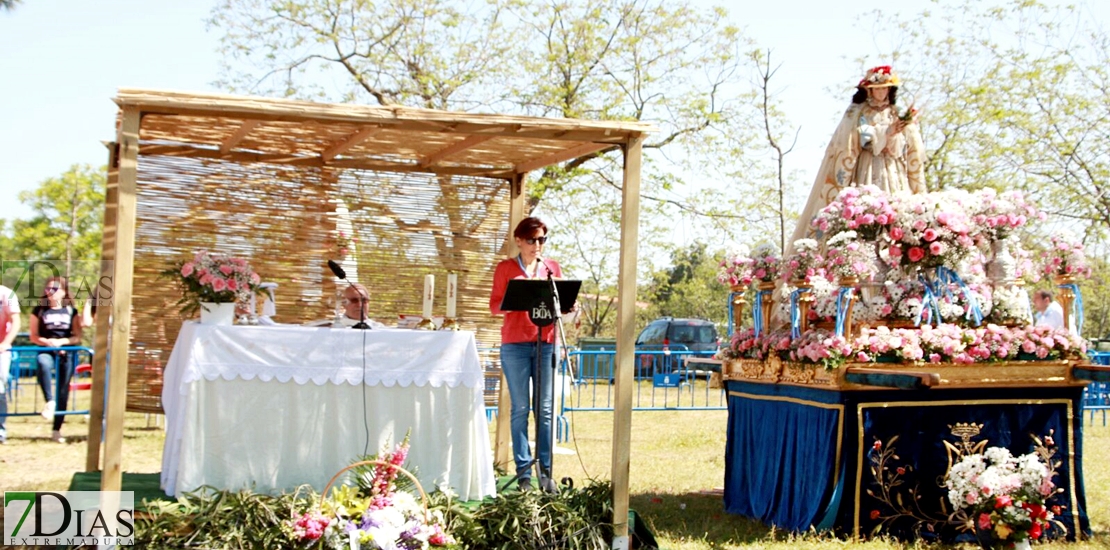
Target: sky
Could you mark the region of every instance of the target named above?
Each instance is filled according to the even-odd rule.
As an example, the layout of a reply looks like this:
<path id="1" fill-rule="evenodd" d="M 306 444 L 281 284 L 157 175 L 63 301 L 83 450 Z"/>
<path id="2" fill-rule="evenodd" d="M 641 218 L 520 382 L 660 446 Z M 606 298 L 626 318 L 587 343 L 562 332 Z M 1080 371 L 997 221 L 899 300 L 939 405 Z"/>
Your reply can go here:
<path id="1" fill-rule="evenodd" d="M 219 31 L 207 29 L 205 21 L 216 0 L 25 0 L 13 11 L 0 14 L 0 218 L 28 218 L 32 212 L 18 201 L 18 192 L 36 188 L 41 181 L 61 174 L 73 164 L 104 165 L 108 154 L 101 142 L 113 140 L 116 106 L 111 100 L 120 86 L 217 93 Z M 929 6 L 929 0 L 784 0 L 736 3 L 717 0 L 692 0 L 699 5 L 728 5 L 732 19 L 782 64 L 777 77 L 783 109 L 793 121 L 802 121 L 798 145 L 786 168 L 800 170 L 807 181 L 816 170 L 824 145 L 847 103 L 845 97 L 828 92 L 855 83 L 861 76 L 855 58 L 876 48 L 857 23 L 858 17 L 878 9 L 907 14 L 917 13 Z M 1110 20 L 1110 1 L 1096 0 L 1091 9 L 1101 20 Z M 868 59 L 868 65 L 886 64 L 884 59 Z"/>

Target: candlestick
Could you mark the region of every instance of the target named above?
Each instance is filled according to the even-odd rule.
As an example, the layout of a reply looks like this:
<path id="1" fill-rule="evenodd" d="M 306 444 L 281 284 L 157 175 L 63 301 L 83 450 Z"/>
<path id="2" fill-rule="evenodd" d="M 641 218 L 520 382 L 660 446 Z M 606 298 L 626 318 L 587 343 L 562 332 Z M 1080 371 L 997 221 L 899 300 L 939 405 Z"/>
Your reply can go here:
<path id="1" fill-rule="evenodd" d="M 457 276 L 455 273 L 449 273 L 447 279 L 447 294 L 446 317 L 452 319 L 456 317 Z"/>
<path id="2" fill-rule="evenodd" d="M 423 302 L 423 308 L 422 317 L 425 319 L 432 319 L 432 307 L 434 296 L 434 274 L 427 274 L 424 281 Z"/>

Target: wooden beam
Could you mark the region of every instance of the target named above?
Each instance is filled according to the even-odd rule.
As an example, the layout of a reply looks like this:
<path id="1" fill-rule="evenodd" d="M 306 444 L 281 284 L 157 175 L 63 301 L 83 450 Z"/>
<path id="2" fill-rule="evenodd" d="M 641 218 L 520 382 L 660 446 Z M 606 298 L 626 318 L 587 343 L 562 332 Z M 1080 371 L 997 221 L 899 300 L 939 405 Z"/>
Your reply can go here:
<path id="1" fill-rule="evenodd" d="M 253 118 L 270 121 L 304 121 L 386 125 L 391 129 L 442 131 L 446 129 L 459 134 L 494 134 L 532 138 L 577 141 L 592 141 L 619 144 L 639 135 L 656 131 L 656 126 L 639 122 L 583 120 L 452 112 L 400 106 L 377 106 L 346 104 L 327 104 L 296 100 L 215 94 L 203 94 L 141 89 L 120 89 L 114 101 L 121 106 L 136 106 L 145 114 L 162 114 L 247 119 Z"/>
<path id="2" fill-rule="evenodd" d="M 425 173 L 437 175 L 453 175 L 510 179 L 514 173 L 512 167 L 504 166 L 447 167 L 433 166 L 422 168 L 413 163 L 392 162 L 379 159 L 344 158 L 325 163 L 321 157 L 284 154 L 259 153 L 235 151 L 224 154 L 215 149 L 186 145 L 167 145 L 147 144 L 141 146 L 141 156 L 161 156 L 216 159 L 240 163 L 262 163 L 295 166 L 330 167 L 405 173 Z"/>
<path id="3" fill-rule="evenodd" d="M 528 172 L 537 169 L 542 168 L 565 161 L 578 158 L 598 151 L 604 149 L 616 147 L 610 143 L 603 143 L 589 142 L 567 149 L 559 151 L 550 155 L 519 164 L 514 167 L 515 172 Z"/>
<path id="4" fill-rule="evenodd" d="M 86 456 L 86 472 L 100 471 L 101 440 L 103 433 L 103 422 L 105 415 L 104 398 L 107 393 L 107 375 L 108 335 L 110 330 L 108 308 L 102 308 L 98 302 L 98 311 L 95 320 L 94 346 L 90 411 Z M 111 296 L 99 291 L 99 283 L 114 276 L 114 259 L 115 255 L 118 193 L 118 144 L 113 142 L 107 145 L 109 153 L 103 226 L 100 276 L 97 283 L 97 301 L 112 300 Z"/>
<path id="5" fill-rule="evenodd" d="M 228 153 L 246 137 L 248 133 L 261 124 L 260 120 L 245 120 L 237 130 L 221 144 L 219 149 L 222 154 Z"/>
<path id="6" fill-rule="evenodd" d="M 611 476 L 613 491 L 613 548 L 630 549 L 628 534 L 630 463 L 630 442 L 635 359 L 636 297 L 636 281 L 642 154 L 643 138 L 631 140 L 624 148 L 624 157 L 618 285 L 614 419 Z"/>
<path id="7" fill-rule="evenodd" d="M 346 151 L 382 130 L 382 126 L 367 126 L 354 133 L 341 143 L 337 144 L 321 153 L 320 158 L 325 162 L 329 162 L 338 155 Z"/>
<path id="8" fill-rule="evenodd" d="M 115 256 L 114 260 L 113 295 L 111 310 L 112 322 L 108 356 L 111 361 L 106 419 L 104 462 L 101 480 L 101 491 L 120 491 L 122 478 L 122 447 L 127 391 L 129 348 L 131 332 L 131 312 L 137 196 L 137 176 L 141 114 L 137 107 L 124 107 L 118 132 L 119 158 Z"/>
<path id="9" fill-rule="evenodd" d="M 495 138 L 498 136 L 490 135 L 483 135 L 479 134 L 469 136 L 462 140 L 452 144 L 425 157 L 419 161 L 418 166 L 424 168 L 428 167 L 449 156 L 460 152 Z"/>
<path id="10" fill-rule="evenodd" d="M 515 471 L 510 469 L 513 465 L 512 454 L 511 427 L 510 422 L 511 416 L 510 399 L 506 377 L 502 374 L 498 398 L 498 412 L 495 433 L 495 443 L 494 456 L 496 465 L 508 471 Z M 518 252 L 513 234 L 516 227 L 525 216 L 525 190 L 524 185 L 526 174 L 517 174 L 510 180 L 509 229 L 502 251 L 507 251 L 507 256 L 515 256 Z"/>

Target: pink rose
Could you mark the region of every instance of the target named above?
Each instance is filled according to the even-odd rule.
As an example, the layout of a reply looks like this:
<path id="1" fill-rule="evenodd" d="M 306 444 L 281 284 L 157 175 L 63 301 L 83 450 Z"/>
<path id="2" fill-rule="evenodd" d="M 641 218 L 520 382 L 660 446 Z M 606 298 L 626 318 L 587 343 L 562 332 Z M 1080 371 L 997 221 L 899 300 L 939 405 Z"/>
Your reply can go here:
<path id="1" fill-rule="evenodd" d="M 915 221 L 913 225 L 913 228 L 918 231 L 924 231 L 927 227 L 927 223 L 923 220 L 918 219 L 920 220 Z"/>
<path id="2" fill-rule="evenodd" d="M 931 228 L 929 228 L 924 231 L 923 235 L 923 239 L 928 242 L 932 242 L 936 240 L 937 234 L 935 230 Z"/>
<path id="3" fill-rule="evenodd" d="M 910 248 L 908 252 L 909 259 L 913 262 L 917 262 L 922 260 L 925 256 L 925 251 L 920 247 L 915 247 Z"/>
<path id="4" fill-rule="evenodd" d="M 234 270 L 232 266 L 228 265 L 223 265 L 219 267 L 219 271 L 225 275 L 226 276 L 231 274 Z"/>
<path id="5" fill-rule="evenodd" d="M 889 232 L 891 238 L 896 241 L 900 241 L 904 236 L 904 231 L 899 227 L 892 227 Z"/>
<path id="6" fill-rule="evenodd" d="M 929 250 L 932 255 L 937 256 L 942 255 L 945 251 L 945 247 L 943 243 L 934 241 L 929 246 Z"/>
<path id="7" fill-rule="evenodd" d="M 184 277 L 190 277 L 194 272 L 195 268 L 195 264 L 192 262 L 186 262 L 181 269 L 181 275 Z"/>
<path id="8" fill-rule="evenodd" d="M 212 282 L 212 288 L 217 292 L 221 292 L 227 289 L 227 282 L 223 279 L 215 278 Z"/>

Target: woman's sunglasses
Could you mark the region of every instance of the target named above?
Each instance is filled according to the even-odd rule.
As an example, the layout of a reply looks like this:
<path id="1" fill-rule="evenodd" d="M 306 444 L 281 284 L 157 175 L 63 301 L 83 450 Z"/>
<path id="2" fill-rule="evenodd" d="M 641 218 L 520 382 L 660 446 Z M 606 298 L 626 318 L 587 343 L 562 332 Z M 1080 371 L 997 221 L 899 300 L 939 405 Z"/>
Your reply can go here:
<path id="1" fill-rule="evenodd" d="M 546 236 L 539 236 L 541 237 L 529 238 L 523 239 L 527 244 L 534 245 L 538 243 L 542 245 L 546 243 L 548 239 Z"/>
<path id="2" fill-rule="evenodd" d="M 50 293 L 52 293 L 62 289 L 62 287 L 58 286 L 49 286 L 45 287 L 45 292 Z"/>

